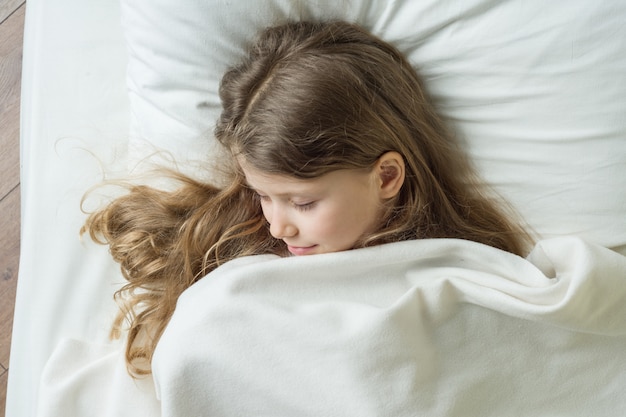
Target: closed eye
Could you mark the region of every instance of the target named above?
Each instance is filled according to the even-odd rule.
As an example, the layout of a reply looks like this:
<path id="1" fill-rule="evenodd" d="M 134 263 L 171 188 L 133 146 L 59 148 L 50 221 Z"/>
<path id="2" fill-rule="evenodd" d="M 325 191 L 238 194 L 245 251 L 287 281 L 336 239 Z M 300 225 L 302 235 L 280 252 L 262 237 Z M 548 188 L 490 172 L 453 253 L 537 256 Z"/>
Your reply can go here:
<path id="1" fill-rule="evenodd" d="M 316 201 L 312 201 L 304 203 L 297 203 L 293 201 L 290 201 L 291 204 L 296 210 L 301 211 L 305 211 L 309 210 L 313 208 L 317 202 Z M 257 199 L 258 199 L 260 203 L 266 203 L 271 202 L 271 198 L 269 196 L 261 194 L 255 191 L 255 195 Z"/>
<path id="2" fill-rule="evenodd" d="M 293 205 L 297 210 L 302 211 L 306 211 L 311 209 L 315 206 L 316 202 L 317 201 L 310 201 L 312 202 L 302 203 L 296 203 L 292 202 Z"/>

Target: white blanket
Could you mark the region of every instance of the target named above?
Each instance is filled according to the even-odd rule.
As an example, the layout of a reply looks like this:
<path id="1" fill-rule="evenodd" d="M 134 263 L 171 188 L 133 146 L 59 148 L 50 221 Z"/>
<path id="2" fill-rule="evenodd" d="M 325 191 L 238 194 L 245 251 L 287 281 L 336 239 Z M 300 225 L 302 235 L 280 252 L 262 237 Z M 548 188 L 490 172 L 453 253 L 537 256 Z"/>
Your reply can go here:
<path id="1" fill-rule="evenodd" d="M 558 238 L 540 242 L 527 260 L 474 242 L 455 240 L 431 240 L 404 242 L 354 251 L 300 258 L 250 257 L 231 262 L 198 282 L 181 296 L 176 312 L 158 346 L 153 362 L 155 398 L 147 394 L 151 381 L 127 382 L 103 392 L 102 375 L 116 375 L 113 379 L 124 379 L 119 357 L 93 373 L 93 384 L 86 376 L 89 360 L 76 367 L 80 350 L 70 343 L 60 349 L 45 372 L 40 401 L 42 415 L 81 416 L 75 402 L 61 401 L 69 396 L 91 406 L 85 415 L 97 415 L 98 403 L 127 400 L 113 415 L 124 415 L 119 409 L 144 410 L 145 415 L 179 416 L 519 416 L 607 416 L 626 415 L 626 256 L 572 238 Z M 59 369 L 75 368 L 60 375 Z"/>

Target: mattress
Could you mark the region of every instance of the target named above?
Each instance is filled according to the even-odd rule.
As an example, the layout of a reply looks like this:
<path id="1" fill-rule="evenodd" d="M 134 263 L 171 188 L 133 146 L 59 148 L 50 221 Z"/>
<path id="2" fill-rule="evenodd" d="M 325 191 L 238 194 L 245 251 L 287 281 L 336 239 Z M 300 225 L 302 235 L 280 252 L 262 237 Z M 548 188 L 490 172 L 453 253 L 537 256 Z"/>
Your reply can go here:
<path id="1" fill-rule="evenodd" d="M 69 0 L 35 1 L 27 2 L 23 62 L 21 127 L 21 172 L 22 206 L 21 255 L 12 341 L 6 416 L 26 416 L 34 414 L 36 391 L 42 368 L 60 339 L 67 336 L 107 340 L 111 316 L 115 307 L 111 296 L 120 277 L 105 248 L 84 249 L 89 243 L 80 241 L 79 230 L 83 220 L 80 203 L 84 192 L 104 178 L 101 166 L 107 165 L 113 173 L 116 166 L 125 167 L 129 120 L 129 108 L 125 85 L 126 52 L 121 30 L 119 2 L 110 0 L 89 1 Z"/>

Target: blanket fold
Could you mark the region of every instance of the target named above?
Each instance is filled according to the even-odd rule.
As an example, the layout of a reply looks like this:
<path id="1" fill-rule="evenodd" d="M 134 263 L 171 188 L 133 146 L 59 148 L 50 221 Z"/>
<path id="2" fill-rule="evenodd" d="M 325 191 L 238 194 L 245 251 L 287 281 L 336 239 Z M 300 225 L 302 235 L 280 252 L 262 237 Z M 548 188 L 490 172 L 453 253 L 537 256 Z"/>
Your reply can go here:
<path id="1" fill-rule="evenodd" d="M 626 410 L 626 302 L 626 257 L 574 238 L 560 238 L 540 242 L 527 260 L 477 243 L 458 240 L 409 241 L 360 250 L 301 258 L 258 257 L 238 260 L 199 281 L 180 298 L 178 307 L 157 349 L 152 366 L 164 416 L 214 415 L 219 416 L 392 416 L 615 415 L 617 410 Z"/>

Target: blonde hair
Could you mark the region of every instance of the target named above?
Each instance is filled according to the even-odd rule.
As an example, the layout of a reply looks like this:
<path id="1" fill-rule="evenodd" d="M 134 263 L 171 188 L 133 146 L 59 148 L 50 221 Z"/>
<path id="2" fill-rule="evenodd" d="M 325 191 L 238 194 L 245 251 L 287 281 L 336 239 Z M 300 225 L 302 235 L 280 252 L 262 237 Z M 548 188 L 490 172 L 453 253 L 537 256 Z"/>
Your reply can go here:
<path id="1" fill-rule="evenodd" d="M 356 25 L 337 21 L 324 23 L 296 22 L 265 29 L 251 49 L 245 61 L 225 74 L 220 88 L 223 110 L 215 130 L 216 139 L 234 156 L 227 175 L 229 186 L 222 188 L 200 182 L 179 174 L 172 174 L 181 184 L 174 192 L 143 186 L 132 186 L 127 193 L 89 216 L 83 229 L 96 241 L 109 245 L 113 258 L 119 263 L 128 282 L 117 294 L 123 305 L 114 327 L 118 330 L 126 317 L 130 325 L 126 353 L 129 369 L 135 375 L 149 373 L 149 362 L 158 341 L 173 312 L 179 295 L 196 281 L 223 263 L 241 256 L 268 253 L 287 256 L 285 244 L 271 236 L 258 201 L 247 187 L 235 158 L 241 156 L 258 171 L 300 178 L 315 178 L 338 169 L 371 168 L 383 153 L 394 151 L 404 156 L 406 177 L 399 195 L 393 200 L 375 232 L 357 242 L 356 248 L 404 240 L 431 238 L 458 238 L 476 241 L 520 255 L 524 255 L 531 239 L 505 209 L 505 205 L 488 194 L 481 185 L 466 155 L 454 140 L 429 99 L 414 69 L 399 51 Z"/>

